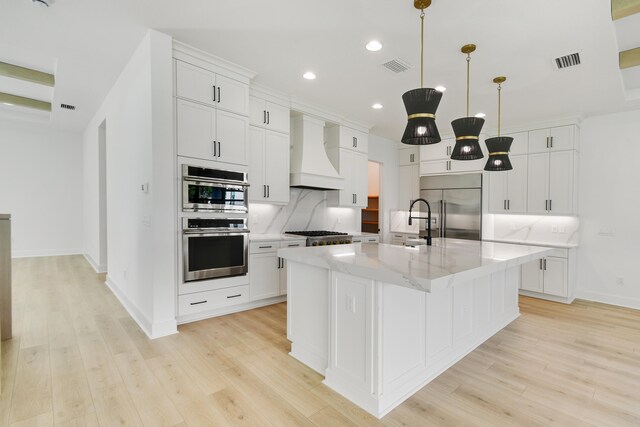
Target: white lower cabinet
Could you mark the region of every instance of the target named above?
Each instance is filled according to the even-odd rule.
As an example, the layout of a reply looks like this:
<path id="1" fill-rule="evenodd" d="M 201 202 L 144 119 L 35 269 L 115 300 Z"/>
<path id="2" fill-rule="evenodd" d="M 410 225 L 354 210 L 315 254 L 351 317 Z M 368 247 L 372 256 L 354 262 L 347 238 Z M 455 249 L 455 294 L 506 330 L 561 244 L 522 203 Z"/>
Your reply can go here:
<path id="1" fill-rule="evenodd" d="M 252 242 L 250 246 L 249 266 L 250 286 L 250 300 L 255 301 L 275 297 L 282 295 L 286 295 L 287 291 L 286 281 L 287 279 L 287 266 L 285 260 L 277 256 L 277 248 L 306 247 L 306 240 L 282 240 L 284 241 Z"/>
<path id="2" fill-rule="evenodd" d="M 394 245 L 398 245 L 403 246 L 406 244 L 406 240 L 410 238 L 417 238 L 419 234 L 413 233 L 402 233 L 394 232 L 392 233 L 391 234 L 391 244 Z"/>
<path id="3" fill-rule="evenodd" d="M 572 250 L 562 249 L 556 249 L 553 255 L 558 256 L 549 256 L 523 265 L 522 270 L 521 291 L 536 293 L 531 296 L 550 296 L 552 300 L 557 296 L 561 302 L 570 302 L 573 298 L 573 289 L 572 282 L 575 278 L 572 269 L 574 262 L 575 255 Z"/>
<path id="4" fill-rule="evenodd" d="M 183 295 L 178 296 L 178 312 L 180 316 L 187 316 L 235 305 L 248 302 L 249 300 L 249 286 L 237 286 L 228 288 L 201 292 Z"/>
<path id="5" fill-rule="evenodd" d="M 352 239 L 352 243 L 379 243 L 380 239 L 379 235 L 375 235 L 373 236 L 369 235 L 366 235 L 362 236 L 354 236 Z"/>

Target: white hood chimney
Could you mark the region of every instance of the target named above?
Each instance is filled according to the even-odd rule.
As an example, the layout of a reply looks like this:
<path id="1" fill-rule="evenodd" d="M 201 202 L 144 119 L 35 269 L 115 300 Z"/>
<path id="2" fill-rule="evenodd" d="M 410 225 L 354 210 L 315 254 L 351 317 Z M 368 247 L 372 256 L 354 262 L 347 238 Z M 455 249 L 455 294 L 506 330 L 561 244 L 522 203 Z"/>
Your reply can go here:
<path id="1" fill-rule="evenodd" d="M 291 118 L 291 131 L 292 149 L 290 163 L 290 186 L 328 190 L 339 190 L 344 188 L 344 180 L 338 173 L 328 158 L 324 145 L 324 121 L 304 115 Z"/>

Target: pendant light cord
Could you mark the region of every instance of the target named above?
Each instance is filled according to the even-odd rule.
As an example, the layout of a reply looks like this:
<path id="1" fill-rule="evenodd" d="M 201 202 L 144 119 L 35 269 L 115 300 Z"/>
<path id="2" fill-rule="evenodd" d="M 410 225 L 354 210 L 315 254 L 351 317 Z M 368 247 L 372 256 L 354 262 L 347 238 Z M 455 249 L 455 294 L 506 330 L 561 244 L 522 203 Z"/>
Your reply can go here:
<path id="1" fill-rule="evenodd" d="M 500 137 L 501 119 L 501 84 L 498 84 L 498 137 Z"/>
<path id="2" fill-rule="evenodd" d="M 470 54 L 467 54 L 467 59 L 466 57 L 467 65 L 467 93 L 466 116 L 470 118 L 469 114 L 470 106 L 469 107 L 470 99 L 470 63 L 471 59 Z"/>
<path id="3" fill-rule="evenodd" d="M 424 72 L 424 15 L 425 17 L 424 9 L 421 9 L 421 16 L 420 14 L 421 22 L 421 88 L 424 88 L 423 78 Z"/>

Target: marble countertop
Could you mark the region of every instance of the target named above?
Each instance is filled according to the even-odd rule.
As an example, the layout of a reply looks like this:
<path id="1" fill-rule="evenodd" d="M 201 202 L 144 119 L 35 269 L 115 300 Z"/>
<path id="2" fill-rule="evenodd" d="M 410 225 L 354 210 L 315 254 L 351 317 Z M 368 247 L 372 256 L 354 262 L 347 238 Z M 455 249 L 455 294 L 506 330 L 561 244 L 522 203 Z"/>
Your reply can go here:
<path id="1" fill-rule="evenodd" d="M 0 213 L 0 219 L 9 219 L 11 218 L 11 214 L 8 214 Z"/>
<path id="2" fill-rule="evenodd" d="M 531 241 L 527 240 L 525 241 L 514 239 L 485 239 L 484 242 L 489 242 L 506 243 L 523 245 L 540 246 L 567 249 L 577 248 L 580 245 L 573 243 L 553 243 L 538 241 Z"/>
<path id="3" fill-rule="evenodd" d="M 552 252 L 552 248 L 501 243 L 472 241 L 453 239 L 433 239 L 433 246 L 409 247 L 385 244 L 359 244 L 289 249 L 278 249 L 278 256 L 293 262 L 299 262 L 352 275 L 399 285 L 423 291 L 429 292 L 438 287 L 448 287 L 455 283 L 467 281 L 511 268 L 543 257 Z"/>

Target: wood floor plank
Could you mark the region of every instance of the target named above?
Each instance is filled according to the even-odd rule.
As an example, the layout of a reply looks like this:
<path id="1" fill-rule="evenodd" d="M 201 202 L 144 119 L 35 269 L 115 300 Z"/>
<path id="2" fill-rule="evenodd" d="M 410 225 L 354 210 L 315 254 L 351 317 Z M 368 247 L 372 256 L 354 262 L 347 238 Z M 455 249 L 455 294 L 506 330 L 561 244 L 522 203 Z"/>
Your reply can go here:
<path id="1" fill-rule="evenodd" d="M 19 353 L 11 407 L 10 423 L 21 421 L 36 417 L 53 411 L 52 402 L 51 377 L 49 355 L 49 350 L 47 344 L 34 347 L 21 349 Z"/>
<path id="2" fill-rule="evenodd" d="M 268 420 L 252 409 L 252 404 L 237 392 L 233 387 L 228 387 L 211 395 L 211 400 L 217 407 L 231 425 L 236 426 L 246 426 L 263 427 L 270 424 Z"/>

